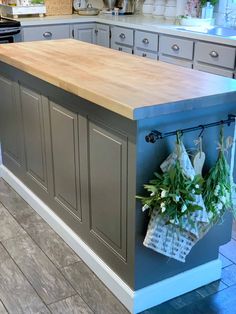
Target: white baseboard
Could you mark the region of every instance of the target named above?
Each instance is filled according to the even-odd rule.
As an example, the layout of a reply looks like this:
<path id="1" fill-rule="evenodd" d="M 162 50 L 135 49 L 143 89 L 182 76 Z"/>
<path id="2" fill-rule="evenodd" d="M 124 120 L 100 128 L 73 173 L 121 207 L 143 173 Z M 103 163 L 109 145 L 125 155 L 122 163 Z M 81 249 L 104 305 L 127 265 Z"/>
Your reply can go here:
<path id="1" fill-rule="evenodd" d="M 71 230 L 58 216 L 27 187 L 12 173 L 4 166 L 0 164 L 0 176 L 19 194 L 64 240 L 96 274 L 112 292 L 126 307 L 132 313 L 137 313 L 195 289 L 221 278 L 221 260 L 215 260 L 179 274 L 139 290 L 134 291 L 85 244 L 76 233 Z"/>

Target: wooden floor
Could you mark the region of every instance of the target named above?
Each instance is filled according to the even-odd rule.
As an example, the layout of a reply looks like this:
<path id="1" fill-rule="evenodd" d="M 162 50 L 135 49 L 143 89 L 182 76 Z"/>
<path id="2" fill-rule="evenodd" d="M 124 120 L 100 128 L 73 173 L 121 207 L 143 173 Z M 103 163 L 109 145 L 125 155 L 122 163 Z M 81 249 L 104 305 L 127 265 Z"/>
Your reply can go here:
<path id="1" fill-rule="evenodd" d="M 46 313 L 67 314 L 86 314 L 97 313 L 110 314 L 129 313 L 122 305 L 94 274 L 51 228 L 44 222 L 24 200 L 0 178 L 0 314 L 11 313 L 33 313 L 42 314 Z M 231 242 L 221 248 L 220 257 L 223 263 L 222 279 L 209 285 L 186 294 L 154 308 L 142 312 L 142 314 L 236 314 L 236 225 L 234 225 Z"/>

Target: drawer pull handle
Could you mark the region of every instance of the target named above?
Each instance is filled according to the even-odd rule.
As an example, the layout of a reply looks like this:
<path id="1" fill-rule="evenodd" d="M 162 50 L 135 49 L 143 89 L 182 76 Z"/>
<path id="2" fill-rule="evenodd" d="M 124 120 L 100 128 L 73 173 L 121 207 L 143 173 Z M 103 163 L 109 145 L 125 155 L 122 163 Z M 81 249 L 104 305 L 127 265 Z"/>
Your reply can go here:
<path id="1" fill-rule="evenodd" d="M 43 37 L 48 38 L 52 37 L 52 33 L 50 32 L 45 32 L 44 34 L 43 32 Z"/>
<path id="2" fill-rule="evenodd" d="M 216 58 L 219 56 L 218 52 L 214 51 L 211 51 L 209 54 L 211 57 Z"/>
<path id="3" fill-rule="evenodd" d="M 145 57 L 147 56 L 146 53 L 143 53 L 142 56 Z"/>
<path id="4" fill-rule="evenodd" d="M 121 51 L 122 51 L 122 47 L 119 47 L 118 50 Z"/>
<path id="5" fill-rule="evenodd" d="M 145 44 L 149 44 L 149 40 L 146 38 L 145 38 L 141 41 Z"/>
<path id="6" fill-rule="evenodd" d="M 180 49 L 180 48 L 177 44 L 173 44 L 175 45 L 171 45 L 173 46 L 171 47 L 173 51 L 179 51 Z"/>
<path id="7" fill-rule="evenodd" d="M 98 30 L 96 28 L 95 31 L 94 31 L 96 35 L 98 34 Z"/>
<path id="8" fill-rule="evenodd" d="M 126 37 L 124 33 L 122 33 L 118 36 L 122 39 L 125 39 Z"/>

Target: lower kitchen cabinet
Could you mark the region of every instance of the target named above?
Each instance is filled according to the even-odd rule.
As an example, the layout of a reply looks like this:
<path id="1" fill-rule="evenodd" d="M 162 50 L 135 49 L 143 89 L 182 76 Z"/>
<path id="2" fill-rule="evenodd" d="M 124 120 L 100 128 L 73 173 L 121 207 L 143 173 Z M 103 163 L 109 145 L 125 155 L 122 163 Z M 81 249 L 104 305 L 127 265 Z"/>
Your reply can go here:
<path id="1" fill-rule="evenodd" d="M 94 23 L 82 23 L 84 24 L 80 24 L 74 25 L 73 30 L 73 35 L 74 39 L 80 40 L 86 42 L 95 44 L 103 46 L 109 48 L 110 46 L 110 29 L 109 25 Z"/>
<path id="2" fill-rule="evenodd" d="M 24 139 L 25 155 L 25 179 L 30 187 L 40 195 L 44 194 L 49 195 L 52 186 L 51 161 L 51 153 L 50 142 L 48 134 L 49 130 L 48 102 L 47 98 L 42 96 L 41 94 L 26 87 L 24 85 L 20 85 L 20 101 L 22 113 L 22 119 Z"/>
<path id="3" fill-rule="evenodd" d="M 32 80 L 32 87 L 28 87 L 31 78 L 24 79 L 27 75 L 23 74 L 16 81 L 0 76 L 0 88 L 3 92 L 0 104 L 1 130 L 1 137 L 3 157 L 3 164 L 44 202 L 86 243 L 114 270 L 126 277 L 126 281 L 132 285 L 132 267 L 133 252 L 131 251 L 132 235 L 128 233 L 128 225 L 134 226 L 133 214 L 128 209 L 133 208 L 135 203 L 135 196 L 129 197 L 130 182 L 134 182 L 131 161 L 134 153 L 133 146 L 128 135 L 129 130 L 125 124 L 119 125 L 121 118 L 106 117 L 107 112 L 100 108 L 100 118 L 96 119 L 97 110 L 84 108 L 80 111 L 80 101 L 73 102 L 73 97 L 67 99 L 64 95 L 58 96 L 55 90 L 44 90 L 44 86 Z"/>
<path id="4" fill-rule="evenodd" d="M 23 138 L 22 119 L 21 108 L 19 100 L 19 89 L 18 84 L 5 77 L 0 76 L 1 101 L 0 124 L 0 139 L 2 146 L 2 158 L 5 165 L 18 176 L 22 173 L 24 166 L 24 147 Z"/>
<path id="5" fill-rule="evenodd" d="M 95 35 L 96 33 L 95 39 L 95 43 L 98 45 L 103 46 L 109 48 L 110 46 L 110 29 L 109 25 L 101 24 L 96 24 Z"/>
<path id="6" fill-rule="evenodd" d="M 63 39 L 70 38 L 70 28 L 69 24 L 65 24 L 67 25 L 55 25 L 39 26 L 23 27 L 23 33 L 22 38 L 23 36 L 23 41 L 29 41 L 46 40 L 59 39 Z"/>
<path id="7" fill-rule="evenodd" d="M 62 210 L 72 214 L 82 220 L 81 209 L 81 199 L 80 178 L 79 149 L 78 145 L 79 141 L 78 128 L 78 119 L 76 114 L 50 101 L 51 131 L 52 147 L 54 182 L 53 197 L 56 203 Z"/>
<path id="8" fill-rule="evenodd" d="M 95 43 L 95 23 L 85 23 L 83 24 L 78 24 L 74 25 L 73 32 L 73 38 L 79 40 L 90 43 Z"/>

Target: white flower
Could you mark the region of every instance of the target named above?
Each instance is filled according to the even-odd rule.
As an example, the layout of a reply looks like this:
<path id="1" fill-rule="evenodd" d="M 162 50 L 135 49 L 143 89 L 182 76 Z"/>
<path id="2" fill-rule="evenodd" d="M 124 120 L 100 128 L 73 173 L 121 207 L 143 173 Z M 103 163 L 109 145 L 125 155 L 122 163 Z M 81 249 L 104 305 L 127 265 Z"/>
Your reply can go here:
<path id="1" fill-rule="evenodd" d="M 155 192 L 153 192 L 149 195 L 152 196 L 156 195 L 155 194 Z"/>
<path id="2" fill-rule="evenodd" d="M 187 209 L 186 203 L 185 205 L 184 203 L 181 209 L 181 211 L 182 213 L 186 211 Z"/>
<path id="3" fill-rule="evenodd" d="M 213 218 L 213 213 L 211 212 L 208 213 L 208 218 L 211 219 Z"/>
<path id="4" fill-rule="evenodd" d="M 220 185 L 216 185 L 215 190 L 217 193 L 220 189 Z"/>
<path id="5" fill-rule="evenodd" d="M 199 184 L 196 184 L 195 187 L 196 189 L 200 188 Z"/>
<path id="6" fill-rule="evenodd" d="M 175 196 L 175 200 L 177 203 L 180 199 L 180 196 L 178 195 Z"/>
<path id="7" fill-rule="evenodd" d="M 223 204 L 222 203 L 218 203 L 217 205 L 217 209 L 220 210 L 223 208 Z"/>
<path id="8" fill-rule="evenodd" d="M 146 204 L 145 203 L 142 207 L 142 211 L 144 212 L 145 210 L 149 209 L 149 206 Z"/>
<path id="9" fill-rule="evenodd" d="M 175 217 L 175 218 L 170 220 L 170 223 L 175 224 L 179 224 L 179 221 L 177 217 Z"/>
<path id="10" fill-rule="evenodd" d="M 192 189 L 191 193 L 195 194 L 195 189 Z"/>
<path id="11" fill-rule="evenodd" d="M 168 194 L 166 190 L 162 190 L 161 194 L 161 198 L 165 198 L 167 195 Z"/>
<path id="12" fill-rule="evenodd" d="M 166 207 L 162 207 L 161 210 L 162 214 L 163 213 L 166 211 Z"/>
<path id="13" fill-rule="evenodd" d="M 215 189 L 214 191 L 214 195 L 217 196 L 218 196 L 218 190 Z"/>
<path id="14" fill-rule="evenodd" d="M 163 201 L 160 205 L 161 208 L 165 207 L 165 203 Z"/>

